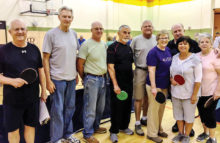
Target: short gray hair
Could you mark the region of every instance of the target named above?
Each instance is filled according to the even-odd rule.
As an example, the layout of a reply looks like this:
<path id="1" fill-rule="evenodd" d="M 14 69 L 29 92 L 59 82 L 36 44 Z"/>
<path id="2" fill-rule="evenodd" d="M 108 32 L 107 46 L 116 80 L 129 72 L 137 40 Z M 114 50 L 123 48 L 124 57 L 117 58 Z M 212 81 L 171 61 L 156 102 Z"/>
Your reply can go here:
<path id="1" fill-rule="evenodd" d="M 208 38 L 212 44 L 213 40 L 211 34 L 207 33 L 201 33 L 200 35 L 199 33 L 198 42 L 200 43 L 203 37 L 204 38 Z"/>
<path id="2" fill-rule="evenodd" d="M 130 29 L 131 28 L 127 25 L 122 25 L 120 26 L 118 31 L 120 31 L 124 28 Z"/>
<path id="3" fill-rule="evenodd" d="M 12 24 L 16 21 L 18 21 L 24 24 L 26 29 L 27 29 L 26 23 L 21 19 L 14 19 L 10 22 L 9 26 L 9 30 L 11 30 L 12 26 Z"/>
<path id="4" fill-rule="evenodd" d="M 167 35 L 169 40 L 169 32 L 166 30 L 162 30 L 158 32 L 156 36 L 156 40 L 158 41 L 161 35 Z"/>
<path id="5" fill-rule="evenodd" d="M 66 10 L 71 12 L 71 13 L 73 17 L 73 12 L 72 8 L 70 8 L 66 6 L 61 6 L 63 7 L 59 8 L 58 13 L 59 16 L 63 10 Z"/>
<path id="6" fill-rule="evenodd" d="M 153 25 L 151 21 L 149 20 L 145 20 L 142 22 L 142 26 L 141 26 L 142 28 L 144 24 L 147 23 L 151 23 L 152 28 L 153 26 Z"/>

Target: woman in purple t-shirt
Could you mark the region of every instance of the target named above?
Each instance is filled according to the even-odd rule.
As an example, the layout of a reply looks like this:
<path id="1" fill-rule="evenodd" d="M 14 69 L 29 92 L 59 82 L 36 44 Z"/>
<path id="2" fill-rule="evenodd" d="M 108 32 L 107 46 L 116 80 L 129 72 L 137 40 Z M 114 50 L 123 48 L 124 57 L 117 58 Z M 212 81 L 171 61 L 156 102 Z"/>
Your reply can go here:
<path id="1" fill-rule="evenodd" d="M 158 91 L 159 91 L 163 92 L 167 97 L 167 89 L 169 86 L 169 79 L 170 71 L 169 71 L 172 59 L 172 57 L 168 47 L 167 46 L 169 38 L 169 34 L 167 31 L 163 30 L 158 33 L 156 38 L 158 43 L 157 46 L 150 50 L 147 57 L 147 63 L 149 71 L 149 74 L 147 78 L 147 84 L 146 86 L 148 95 L 149 105 L 148 109 L 147 134 L 148 139 L 149 139 L 155 142 L 159 143 L 163 141 L 160 137 L 168 137 L 167 133 L 163 132 L 163 130 L 161 124 L 164 111 L 165 107 L 165 103 L 161 104 L 156 101 L 155 98 Z"/>

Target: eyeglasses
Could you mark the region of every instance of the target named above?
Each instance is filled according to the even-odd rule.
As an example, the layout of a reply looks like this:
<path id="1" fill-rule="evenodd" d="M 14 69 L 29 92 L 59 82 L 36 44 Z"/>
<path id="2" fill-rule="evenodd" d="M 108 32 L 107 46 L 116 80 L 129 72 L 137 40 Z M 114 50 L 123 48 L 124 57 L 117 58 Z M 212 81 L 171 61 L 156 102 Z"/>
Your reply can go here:
<path id="1" fill-rule="evenodd" d="M 159 38 L 159 40 L 168 40 L 170 38 L 167 37 L 163 37 L 165 38 Z"/>

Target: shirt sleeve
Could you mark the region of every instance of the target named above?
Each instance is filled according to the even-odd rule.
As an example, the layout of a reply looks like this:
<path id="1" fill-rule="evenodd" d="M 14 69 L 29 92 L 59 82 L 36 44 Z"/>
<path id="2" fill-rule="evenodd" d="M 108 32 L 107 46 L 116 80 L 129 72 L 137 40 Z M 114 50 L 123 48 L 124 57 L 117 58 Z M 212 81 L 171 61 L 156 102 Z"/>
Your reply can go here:
<path id="1" fill-rule="evenodd" d="M 78 57 L 82 59 L 86 59 L 88 55 L 88 47 L 85 41 L 81 46 L 79 50 L 79 56 Z"/>
<path id="2" fill-rule="evenodd" d="M 214 64 L 214 68 L 216 69 L 220 69 L 220 58 L 215 57 Z"/>
<path id="3" fill-rule="evenodd" d="M 111 44 L 107 50 L 107 63 L 110 64 L 114 64 L 115 62 L 115 44 L 112 44 L 112 46 Z"/>
<path id="4" fill-rule="evenodd" d="M 3 73 L 3 68 L 4 56 L 3 51 L 4 50 L 0 49 L 0 73 Z"/>
<path id="5" fill-rule="evenodd" d="M 52 41 L 50 32 L 47 32 L 45 35 L 43 43 L 43 47 L 42 51 L 45 53 L 47 53 L 51 54 L 52 50 Z"/>
<path id="6" fill-rule="evenodd" d="M 195 82 L 201 82 L 202 80 L 202 64 L 200 63 L 196 65 L 194 69 Z"/>
<path id="7" fill-rule="evenodd" d="M 147 65 L 150 66 L 156 66 L 158 63 L 158 61 L 156 53 L 153 48 L 148 54 L 147 57 Z"/>

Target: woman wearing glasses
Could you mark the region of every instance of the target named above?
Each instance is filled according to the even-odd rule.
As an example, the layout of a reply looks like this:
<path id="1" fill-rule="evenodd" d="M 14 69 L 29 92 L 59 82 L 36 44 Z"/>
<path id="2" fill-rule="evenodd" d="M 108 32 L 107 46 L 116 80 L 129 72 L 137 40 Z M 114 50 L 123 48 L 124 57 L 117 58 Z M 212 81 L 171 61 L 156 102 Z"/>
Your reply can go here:
<path id="1" fill-rule="evenodd" d="M 159 137 L 168 137 L 167 133 L 163 132 L 163 130 L 161 124 L 165 106 L 165 103 L 161 104 L 156 101 L 155 98 L 158 91 L 162 92 L 166 97 L 167 95 L 167 89 L 169 86 L 169 79 L 170 71 L 169 71 L 172 59 L 172 57 L 169 49 L 167 46 L 169 39 L 169 34 L 167 31 L 163 30 L 157 34 L 156 38 L 157 42 L 157 46 L 150 50 L 147 57 L 147 62 L 149 73 L 149 74 L 147 78 L 147 84 L 146 86 L 148 95 L 149 103 L 148 111 L 147 116 L 148 114 L 147 129 L 147 138 L 157 143 L 161 143 L 163 140 Z"/>

